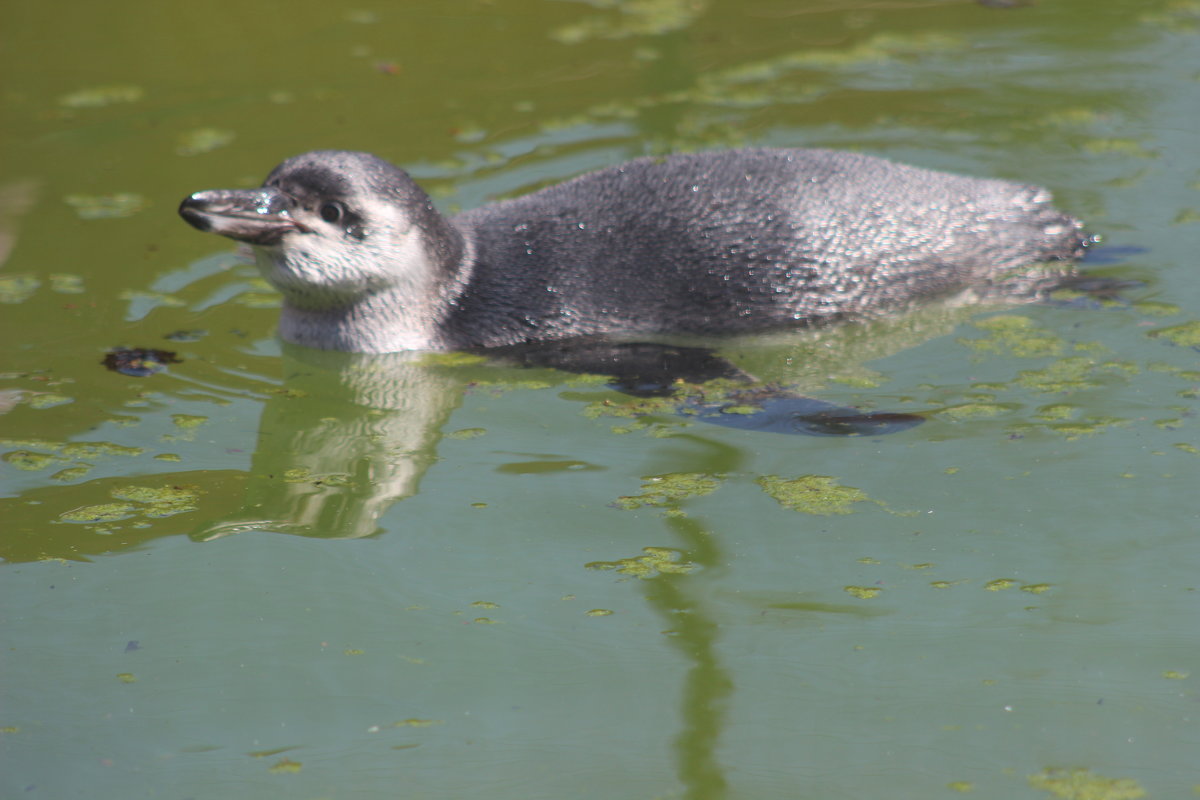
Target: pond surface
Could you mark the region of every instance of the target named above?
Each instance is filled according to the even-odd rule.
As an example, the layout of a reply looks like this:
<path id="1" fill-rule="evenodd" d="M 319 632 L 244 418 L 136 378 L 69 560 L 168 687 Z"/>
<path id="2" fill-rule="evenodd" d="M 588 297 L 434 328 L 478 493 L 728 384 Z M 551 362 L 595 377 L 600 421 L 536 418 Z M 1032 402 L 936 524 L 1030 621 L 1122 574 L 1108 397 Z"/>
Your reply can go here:
<path id="1" fill-rule="evenodd" d="M 320 2 L 167 4 L 118 0 L 92 5 L 15 4 L 6 11 L 0 103 L 0 572 L 0 796 L 40 798 L 940 798 L 1190 797 L 1200 782 L 1200 492 L 1200 286 L 1195 255 L 1200 244 L 1200 5 L 1042 0 L 1006 8 L 959 1 L 444 0 L 344 7 Z M 741 145 L 844 147 L 935 168 L 1042 183 L 1107 241 L 1092 268 L 1135 285 L 1113 304 L 1060 303 L 995 310 L 930 308 L 897 320 L 726 345 L 721 352 L 748 370 L 834 404 L 928 415 L 925 425 L 888 436 L 802 437 L 739 430 L 636 404 L 593 379 L 442 358 L 338 356 L 282 347 L 273 336 L 279 300 L 225 241 L 197 234 L 174 216 L 178 200 L 195 189 L 254 185 L 282 158 L 320 146 L 372 150 L 410 170 L 447 210 L 469 208 L 639 155 Z M 113 346 L 170 350 L 179 361 L 141 378 L 104 369 Z"/>

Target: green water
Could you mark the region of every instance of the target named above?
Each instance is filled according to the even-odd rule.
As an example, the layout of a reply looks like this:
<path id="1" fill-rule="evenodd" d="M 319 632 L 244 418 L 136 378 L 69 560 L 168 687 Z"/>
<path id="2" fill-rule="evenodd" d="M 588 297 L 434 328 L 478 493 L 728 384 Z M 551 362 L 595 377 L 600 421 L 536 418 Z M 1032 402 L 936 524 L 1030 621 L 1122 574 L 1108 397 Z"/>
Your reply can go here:
<path id="1" fill-rule="evenodd" d="M 1194 2 L 1039 2 L 1005 10 L 966 2 L 446 0 L 339 8 L 330 3 L 6 5 L 0 40 L 0 628 L 0 798 L 937 798 L 1179 798 L 1200 787 L 1200 607 L 1196 319 L 1200 319 L 1200 7 Z M 321 146 L 372 150 L 408 168 L 446 209 L 467 208 L 641 154 L 742 144 L 847 147 L 935 168 L 1043 183 L 1119 252 L 1099 272 L 1143 283 L 1107 309 L 1046 305 L 976 313 L 934 308 L 898 320 L 725 347 L 743 367 L 836 403 L 929 414 L 924 426 L 886 438 L 809 438 L 736 431 L 661 412 L 629 416 L 622 397 L 585 378 L 402 357 L 354 358 L 283 348 L 273 337 L 278 301 L 224 241 L 192 231 L 174 215 L 179 198 L 197 189 L 255 185 L 281 158 Z M 105 370 L 100 360 L 117 345 L 172 350 L 181 362 L 140 379 Z"/>

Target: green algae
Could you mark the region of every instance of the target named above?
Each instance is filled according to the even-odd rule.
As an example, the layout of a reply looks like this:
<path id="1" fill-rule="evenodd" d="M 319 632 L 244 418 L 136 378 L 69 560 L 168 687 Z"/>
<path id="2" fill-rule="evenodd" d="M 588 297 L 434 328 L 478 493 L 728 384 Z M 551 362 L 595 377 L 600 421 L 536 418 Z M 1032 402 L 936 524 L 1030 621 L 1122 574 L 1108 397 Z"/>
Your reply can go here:
<path id="1" fill-rule="evenodd" d="M 739 415 L 752 415 L 763 410 L 757 406 L 749 405 L 729 405 L 720 408 L 720 413 L 724 414 Z"/>
<path id="2" fill-rule="evenodd" d="M 1033 788 L 1045 790 L 1061 800 L 1136 800 L 1146 796 L 1145 790 L 1134 780 L 1125 778 L 1113 779 L 1098 775 L 1085 768 L 1063 768 L 1051 767 L 1028 777 L 1028 782 Z"/>
<path id="3" fill-rule="evenodd" d="M 613 504 L 618 508 L 629 510 L 645 507 L 672 507 L 685 500 L 703 496 L 710 494 L 718 489 L 726 476 L 703 473 L 668 473 L 660 475 L 644 476 L 640 494 L 621 497 Z"/>
<path id="4" fill-rule="evenodd" d="M 861 489 L 840 485 L 835 477 L 816 475 L 806 475 L 793 479 L 787 479 L 772 475 L 764 475 L 755 481 L 765 492 L 785 508 L 802 513 L 817 515 L 840 515 L 852 513 L 852 504 L 863 502 L 882 504 L 871 498 Z"/>
<path id="5" fill-rule="evenodd" d="M 498 396 L 511 391 L 528 391 L 543 390 L 553 388 L 555 384 L 548 380 L 531 378 L 522 380 L 506 379 L 502 380 L 478 380 L 473 382 L 476 387 L 486 388 L 494 396 Z"/>
<path id="6" fill-rule="evenodd" d="M 572 375 L 566 382 L 566 386 L 573 388 L 595 388 L 603 386 L 609 383 L 613 379 L 609 376 L 587 373 L 582 373 L 577 375 Z"/>
<path id="7" fill-rule="evenodd" d="M 1058 421 L 1070 419 L 1077 415 L 1080 411 L 1079 407 L 1068 404 L 1053 404 L 1040 407 L 1034 417 L 1036 419 L 1046 421 Z"/>
<path id="8" fill-rule="evenodd" d="M 63 445 L 60 450 L 65 458 L 91 460 L 107 456 L 136 457 L 146 452 L 143 448 L 124 446 L 106 442 L 76 442 Z"/>
<path id="9" fill-rule="evenodd" d="M 584 566 L 588 569 L 603 571 L 614 571 L 624 575 L 645 579 L 654 577 L 661 574 L 686 574 L 697 568 L 694 563 L 684 561 L 682 552 L 663 547 L 645 547 L 641 556 L 610 561 L 590 562 Z"/>
<path id="10" fill-rule="evenodd" d="M 1162 338 L 1182 347 L 1200 347 L 1200 320 L 1194 320 L 1184 323 L 1150 331 L 1146 334 L 1152 338 Z"/>
<path id="11" fill-rule="evenodd" d="M 282 476 L 283 482 L 294 484 L 307 483 L 314 486 L 352 486 L 356 484 L 353 476 L 347 473 L 314 473 L 305 468 L 293 468 L 285 471 Z"/>
<path id="12" fill-rule="evenodd" d="M 22 449 L 48 450 L 54 452 L 62 452 L 64 444 L 60 442 L 38 439 L 0 438 L 0 446 Z"/>
<path id="13" fill-rule="evenodd" d="M 422 355 L 418 362 L 420 366 L 429 367 L 439 366 L 444 367 L 454 367 L 477 366 L 488 362 L 484 356 L 460 352 L 449 352 L 445 353 L 427 353 Z"/>
<path id="14" fill-rule="evenodd" d="M 674 436 L 679 428 L 686 427 L 692 423 L 679 421 L 663 422 L 645 418 L 632 420 L 629 424 L 613 426 L 611 432 L 618 435 L 640 432 L 652 438 L 668 438 Z"/>
<path id="15" fill-rule="evenodd" d="M 785 57 L 778 63 L 787 68 L 801 68 L 822 70 L 876 65 L 898 60 L 906 57 L 927 56 L 935 52 L 948 53 L 962 50 L 967 44 L 960 38 L 939 33 L 903 34 L 882 33 L 873 36 L 863 43 L 845 49 L 798 52 Z"/>
<path id="16" fill-rule="evenodd" d="M 1090 436 L 1112 427 L 1128 424 L 1129 420 L 1113 417 L 1089 417 L 1083 420 L 1076 422 L 1053 424 L 1045 426 L 1046 430 L 1064 437 L 1070 441 L 1086 436 Z"/>
<path id="17" fill-rule="evenodd" d="M 584 614 L 591 617 L 605 617 L 613 615 L 613 611 L 605 609 L 591 609 Z"/>
<path id="18" fill-rule="evenodd" d="M 139 512 L 143 517 L 158 518 L 194 511 L 198 508 L 199 492 L 191 488 L 175 486 L 147 487 L 130 485 L 112 490 L 110 494 L 115 500 L 124 500 L 139 504 Z"/>
<path id="19" fill-rule="evenodd" d="M 176 486 L 149 487 L 130 485 L 113 489 L 109 493 L 114 502 L 90 505 L 78 508 L 59 514 L 58 519 L 63 522 L 92 525 L 102 525 L 137 518 L 144 525 L 144 520 L 162 518 L 198 510 L 199 491 L 191 488 Z"/>
<path id="20" fill-rule="evenodd" d="M 680 405 L 680 400 L 669 398 L 654 397 L 650 398 L 630 398 L 622 402 L 610 399 L 606 399 L 594 402 L 585 407 L 583 411 L 584 416 L 594 419 L 602 417 L 635 418 L 653 415 L 667 415 L 676 413 Z"/>
<path id="21" fill-rule="evenodd" d="M 64 202 L 73 208 L 77 216 L 86 220 L 129 217 L 146 207 L 147 202 L 144 196 L 135 193 L 123 192 L 106 195 L 93 195 L 73 194 L 65 197 Z"/>
<path id="22" fill-rule="evenodd" d="M 58 518 L 64 522 L 88 524 L 99 524 L 124 520 L 137 516 L 137 506 L 132 503 L 106 503 L 86 506 L 61 513 Z"/>
<path id="23" fill-rule="evenodd" d="M 1017 585 L 1017 580 L 1006 578 L 991 580 L 984 585 L 984 589 L 988 591 L 1002 591 L 1012 588 Z"/>
<path id="24" fill-rule="evenodd" d="M 1180 306 L 1174 304 L 1156 301 L 1143 300 L 1132 304 L 1132 308 L 1139 313 L 1149 316 L 1164 317 L 1179 314 L 1182 310 Z"/>
<path id="25" fill-rule="evenodd" d="M 48 276 L 51 291 L 64 294 L 82 294 L 85 290 L 83 276 L 72 274 L 55 273 Z"/>
<path id="26" fill-rule="evenodd" d="M 63 482 L 75 481 L 84 478 L 92 469 L 92 465 L 82 465 L 62 469 L 50 476 L 52 480 Z"/>
<path id="27" fill-rule="evenodd" d="M 1110 360 L 1102 362 L 1098 366 L 1099 370 L 1110 373 L 1127 376 L 1135 376 L 1141 374 L 1142 368 L 1134 362 L 1125 360 Z"/>
<path id="28" fill-rule="evenodd" d="M 867 587 L 851 585 L 843 586 L 844 591 L 860 599 L 871 599 L 876 597 L 884 591 L 877 587 Z"/>
<path id="29" fill-rule="evenodd" d="M 3 454 L 0 459 L 17 469 L 30 472 L 39 471 L 55 463 L 61 463 L 61 459 L 53 455 L 27 450 L 14 450 Z"/>
<path id="30" fill-rule="evenodd" d="M 0 277 L 0 303 L 15 304 L 23 302 L 31 297 L 41 285 L 41 281 L 31 275 L 12 275 Z"/>
<path id="31" fill-rule="evenodd" d="M 209 421 L 209 417 L 184 414 L 172 414 L 171 419 L 175 426 L 181 429 L 187 430 L 196 428 Z"/>
<path id="32" fill-rule="evenodd" d="M 1083 356 L 1070 356 L 1051 363 L 1043 369 L 1019 371 L 1015 384 L 1041 393 L 1065 393 L 1094 388 L 1101 384 L 1092 378 L 1098 365 L 1093 359 Z"/>
<path id="33" fill-rule="evenodd" d="M 1065 345 L 1061 338 L 1039 327 L 1028 317 L 1017 315 L 1001 315 L 975 321 L 974 326 L 988 335 L 982 338 L 958 338 L 958 342 L 976 352 L 1030 358 L 1061 355 Z"/>
<path id="34" fill-rule="evenodd" d="M 932 412 L 936 416 L 956 421 L 960 421 L 993 418 L 1020 408 L 1015 404 L 984 402 L 970 402 L 945 407 Z"/>
<path id="35" fill-rule="evenodd" d="M 298 773 L 302 768 L 302 762 L 293 761 L 285 757 L 270 767 L 269 772 L 273 774 Z"/>
<path id="36" fill-rule="evenodd" d="M 179 155 L 190 156 L 197 155 L 213 151 L 229 144 L 237 137 L 233 132 L 225 129 L 207 128 L 201 128 L 187 132 L 180 136 L 176 151 Z"/>

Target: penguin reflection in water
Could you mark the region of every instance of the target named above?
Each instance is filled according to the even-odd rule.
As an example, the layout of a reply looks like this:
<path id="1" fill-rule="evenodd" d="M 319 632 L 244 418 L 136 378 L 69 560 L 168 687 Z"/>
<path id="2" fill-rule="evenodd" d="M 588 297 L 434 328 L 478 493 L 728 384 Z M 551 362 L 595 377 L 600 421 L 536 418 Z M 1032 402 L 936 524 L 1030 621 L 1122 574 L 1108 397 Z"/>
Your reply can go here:
<path id="1" fill-rule="evenodd" d="M 182 201 L 180 213 L 192 226 L 251 244 L 263 276 L 284 295 L 279 331 L 285 341 L 314 348 L 358 352 L 480 350 L 520 363 L 615 375 L 615 386 L 635 394 L 668 394 L 674 379 L 750 378 L 705 350 L 644 344 L 662 337 L 753 333 L 879 315 L 939 297 L 965 303 L 1037 298 L 1075 274 L 1072 264 L 1090 243 L 1079 221 L 1051 207 L 1049 192 L 1038 186 L 946 174 L 853 153 L 826 150 L 749 149 L 638 159 L 526 195 L 446 218 L 436 210 L 426 193 L 402 170 L 369 153 L 319 150 L 286 160 L 272 171 L 260 189 L 199 191 Z M 757 399 L 764 413 L 736 421 L 745 427 L 813 433 L 875 433 L 902 429 L 921 421 L 913 415 L 865 414 L 794 396 Z M 708 409 L 713 422 L 735 417 Z"/>

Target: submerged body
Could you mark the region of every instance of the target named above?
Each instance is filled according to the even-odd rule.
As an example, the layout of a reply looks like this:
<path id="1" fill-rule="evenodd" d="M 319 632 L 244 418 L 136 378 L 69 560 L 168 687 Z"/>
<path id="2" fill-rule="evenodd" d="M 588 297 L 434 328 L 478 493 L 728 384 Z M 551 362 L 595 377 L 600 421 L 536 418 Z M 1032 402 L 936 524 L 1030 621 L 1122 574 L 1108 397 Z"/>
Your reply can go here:
<path id="1" fill-rule="evenodd" d="M 840 151 L 750 149 L 643 159 L 589 174 L 526 196 L 444 218 L 406 173 L 371 154 L 323 150 L 288 159 L 271 173 L 261 190 L 199 192 L 184 200 L 179 211 L 192 225 L 252 244 L 262 273 L 285 295 L 279 333 L 286 340 L 311 347 L 362 352 L 485 348 L 603 334 L 626 338 L 750 332 L 882 313 L 927 298 L 953 296 L 1030 298 L 1060 282 L 1088 242 L 1078 221 L 1051 207 L 1049 192 L 1036 186 L 956 176 Z M 1033 274 L 1013 275 L 1020 267 L 1054 261 L 1061 263 Z"/>

